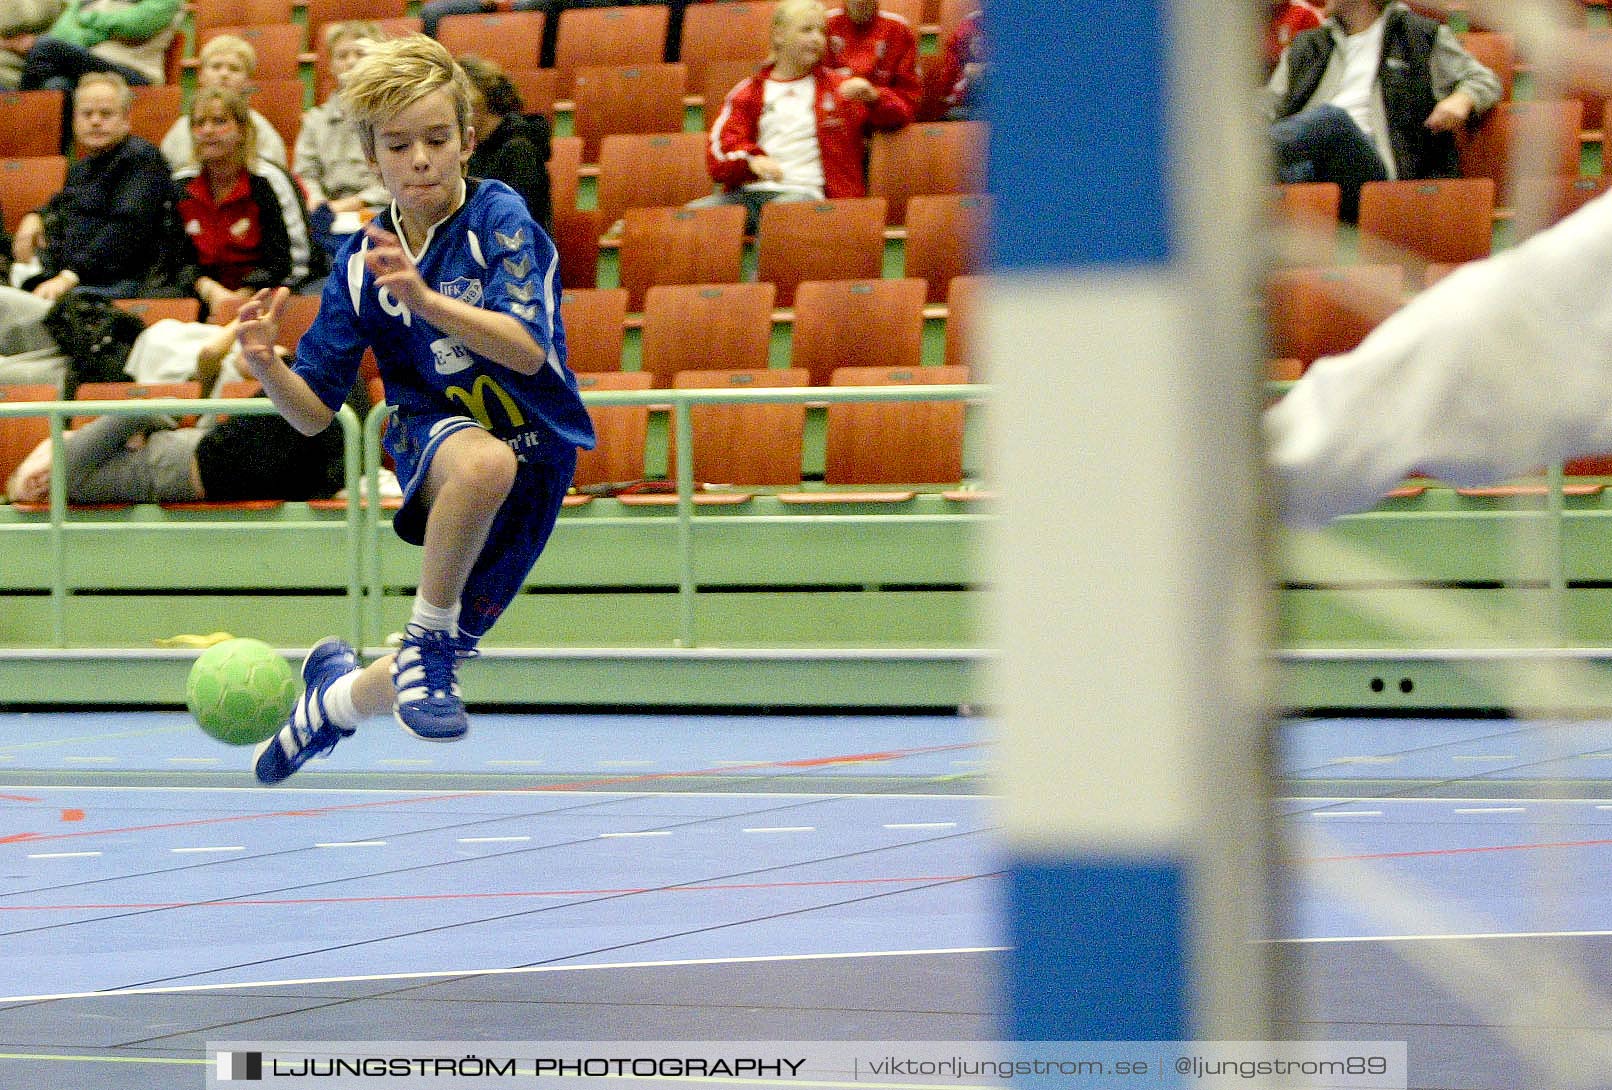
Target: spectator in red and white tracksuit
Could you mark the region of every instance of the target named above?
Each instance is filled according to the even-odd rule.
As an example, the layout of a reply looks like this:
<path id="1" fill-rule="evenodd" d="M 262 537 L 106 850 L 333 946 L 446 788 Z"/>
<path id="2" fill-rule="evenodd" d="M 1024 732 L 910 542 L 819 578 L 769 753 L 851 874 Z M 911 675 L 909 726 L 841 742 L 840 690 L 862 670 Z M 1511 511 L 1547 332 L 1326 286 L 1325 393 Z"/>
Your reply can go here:
<path id="1" fill-rule="evenodd" d="M 762 205 L 774 200 L 815 200 L 859 197 L 865 195 L 864 156 L 869 129 L 897 129 L 911 118 L 907 108 L 876 94 L 871 105 L 856 94 L 867 80 L 843 76 L 823 64 L 825 12 L 818 0 L 779 0 L 773 19 L 773 56 L 758 74 L 745 80 L 730 91 L 712 125 L 707 152 L 707 169 L 724 191 L 689 203 L 694 206 L 734 203 L 746 206 L 748 230 L 754 234 Z"/>
<path id="2" fill-rule="evenodd" d="M 860 77 L 870 84 L 871 94 L 856 86 L 851 93 L 868 104 L 894 107 L 898 104 L 905 108 L 908 124 L 914 119 L 922 97 L 922 86 L 917 69 L 919 46 L 915 32 L 903 17 L 879 10 L 878 0 L 844 0 L 844 7 L 828 11 L 825 27 L 827 37 L 826 64 L 844 75 Z"/>

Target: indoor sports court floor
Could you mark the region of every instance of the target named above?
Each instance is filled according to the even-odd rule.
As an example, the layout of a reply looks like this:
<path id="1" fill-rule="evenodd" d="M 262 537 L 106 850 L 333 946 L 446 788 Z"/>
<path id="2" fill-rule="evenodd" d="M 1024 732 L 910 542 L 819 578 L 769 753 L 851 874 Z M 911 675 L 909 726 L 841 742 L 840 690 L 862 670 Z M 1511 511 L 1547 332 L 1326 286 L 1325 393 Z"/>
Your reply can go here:
<path id="1" fill-rule="evenodd" d="M 417 742 L 384 722 L 365 729 L 279 790 L 256 787 L 243 770 L 250 753 L 212 742 L 179 713 L 39 714 L 0 716 L 0 1087 L 162 1087 L 202 1085 L 206 1040 L 840 1040 L 992 1039 L 993 893 L 979 722 L 957 717 L 478 716 L 470 739 L 449 747 Z"/>
<path id="2" fill-rule="evenodd" d="M 207 1040 L 957 1040 L 994 1038 L 996 948 L 988 722 L 953 716 L 480 715 L 467 742 L 435 748 L 379 723 L 277 790 L 256 788 L 243 770 L 247 753 L 209 741 L 180 713 L 39 713 L 0 715 L 0 1086 L 151 1089 L 202 1085 Z M 1295 1037 L 1410 1041 L 1412 1087 L 1489 1090 L 1536 1085 L 1541 1055 L 1570 1058 L 1612 1031 L 1612 907 L 1606 862 L 1612 846 L 1612 728 L 1606 724 L 1328 718 L 1284 723 L 1282 816 L 1288 908 L 1279 928 Z M 1530 1000 L 1534 980 L 1579 981 L 1565 1009 Z"/>

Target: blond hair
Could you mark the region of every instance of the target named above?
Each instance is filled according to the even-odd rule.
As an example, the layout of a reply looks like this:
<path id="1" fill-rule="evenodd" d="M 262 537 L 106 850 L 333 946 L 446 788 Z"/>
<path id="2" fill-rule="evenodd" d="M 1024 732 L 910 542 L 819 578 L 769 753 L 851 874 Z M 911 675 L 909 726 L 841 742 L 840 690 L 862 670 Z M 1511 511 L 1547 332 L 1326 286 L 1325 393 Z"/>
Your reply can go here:
<path id="1" fill-rule="evenodd" d="M 192 159 L 195 160 L 194 143 L 195 119 L 205 106 L 215 103 L 221 106 L 225 114 L 236 122 L 241 132 L 241 143 L 239 151 L 242 166 L 249 169 L 256 160 L 258 133 L 250 108 L 245 98 L 233 90 L 222 87 L 198 88 L 190 105 L 188 116 L 192 131 Z"/>
<path id="2" fill-rule="evenodd" d="M 471 90 L 469 80 L 444 46 L 421 33 L 384 41 L 373 45 L 342 81 L 340 96 L 352 114 L 366 157 L 375 159 L 375 129 L 424 97 L 445 87 L 451 94 L 461 140 L 468 138 L 471 113 Z"/>
<path id="3" fill-rule="evenodd" d="M 133 92 L 123 77 L 116 72 L 104 71 L 86 72 L 80 79 L 73 93 L 75 105 L 80 91 L 90 86 L 101 85 L 111 87 L 117 95 L 122 112 L 127 115 L 131 109 L 134 96 Z"/>
<path id="4" fill-rule="evenodd" d="M 332 52 L 339 42 L 347 40 L 363 40 L 377 42 L 384 40 L 385 34 L 378 23 L 370 20 L 349 20 L 327 24 L 322 33 L 322 44 L 327 53 Z"/>
<path id="5" fill-rule="evenodd" d="M 773 44 L 779 34 L 809 14 L 815 14 L 826 18 L 826 6 L 818 0 L 778 0 L 773 10 L 769 42 Z M 773 63 L 776 59 L 776 46 L 771 44 L 767 63 Z"/>
<path id="6" fill-rule="evenodd" d="M 222 54 L 233 55 L 241 61 L 248 75 L 255 74 L 257 57 L 254 47 L 246 40 L 238 36 L 230 34 L 221 34 L 209 40 L 201 49 L 198 55 L 198 63 L 203 67 L 214 57 Z"/>

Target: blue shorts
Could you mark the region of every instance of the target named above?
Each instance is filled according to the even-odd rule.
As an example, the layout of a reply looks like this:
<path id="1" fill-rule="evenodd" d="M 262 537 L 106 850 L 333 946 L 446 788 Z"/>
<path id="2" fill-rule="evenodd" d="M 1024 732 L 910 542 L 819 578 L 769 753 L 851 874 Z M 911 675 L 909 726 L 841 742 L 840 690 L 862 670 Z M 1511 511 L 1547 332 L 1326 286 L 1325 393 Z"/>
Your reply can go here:
<path id="1" fill-rule="evenodd" d="M 472 643 L 486 633 L 523 586 L 551 534 L 575 472 L 576 447 L 557 439 L 534 448 L 526 447 L 520 453 L 514 485 L 497 514 L 487 540 L 470 573 L 461 601 L 460 632 Z M 423 545 L 428 507 L 420 493 L 435 454 L 444 439 L 464 428 L 481 426 L 468 416 L 412 414 L 392 418 L 384 441 L 394 460 L 405 502 L 394 518 L 394 528 L 404 542 Z"/>

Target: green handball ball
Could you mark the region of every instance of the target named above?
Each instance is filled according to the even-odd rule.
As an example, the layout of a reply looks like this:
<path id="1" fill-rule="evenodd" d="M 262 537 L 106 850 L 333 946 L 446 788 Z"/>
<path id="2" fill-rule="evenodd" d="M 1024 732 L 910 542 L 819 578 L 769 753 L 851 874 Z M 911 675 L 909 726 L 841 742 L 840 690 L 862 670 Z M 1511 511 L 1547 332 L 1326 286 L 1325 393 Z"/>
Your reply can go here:
<path id="1" fill-rule="evenodd" d="M 187 679 L 186 696 L 188 709 L 202 729 L 211 736 L 230 745 L 254 745 L 271 737 L 286 720 L 300 692 L 299 680 L 287 660 L 262 641 L 246 638 L 234 638 L 209 647 L 197 658 Z"/>

